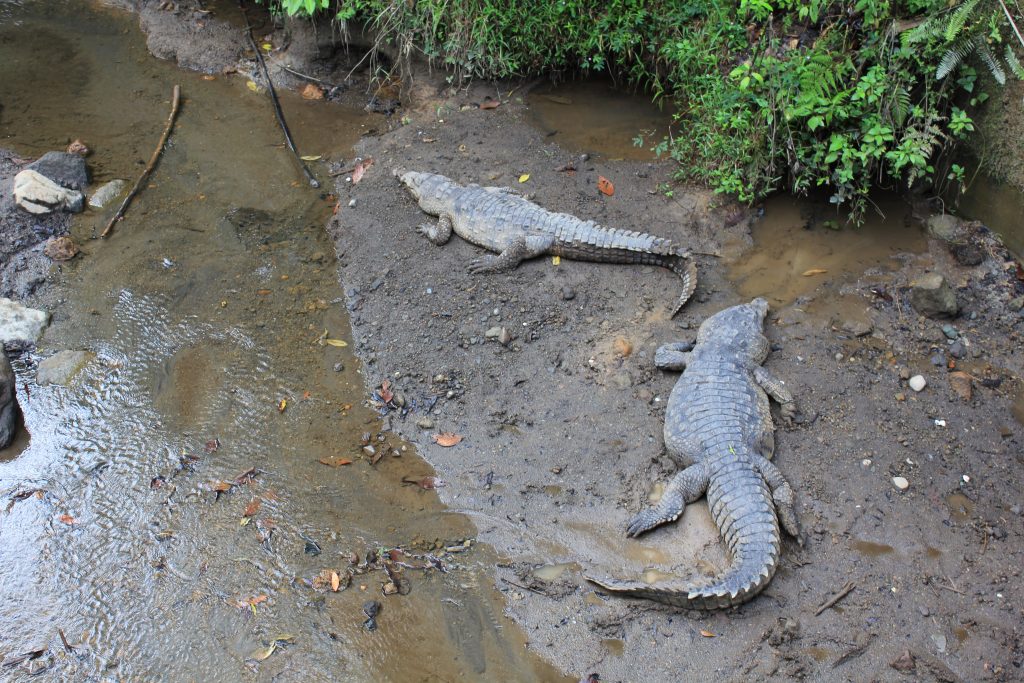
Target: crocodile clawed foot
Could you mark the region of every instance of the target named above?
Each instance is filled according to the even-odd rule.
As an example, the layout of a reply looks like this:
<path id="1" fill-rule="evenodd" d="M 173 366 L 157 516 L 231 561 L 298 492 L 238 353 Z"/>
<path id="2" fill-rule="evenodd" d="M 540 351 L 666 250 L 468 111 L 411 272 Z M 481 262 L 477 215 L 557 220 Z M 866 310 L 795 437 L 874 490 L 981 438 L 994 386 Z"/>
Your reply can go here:
<path id="1" fill-rule="evenodd" d="M 791 402 L 783 403 L 780 407 L 780 416 L 785 425 L 790 428 L 794 426 L 796 417 L 798 410 L 795 401 L 789 401 Z"/>
<path id="2" fill-rule="evenodd" d="M 428 239 L 432 239 L 431 233 L 433 226 L 429 224 L 424 223 L 417 226 L 416 231 L 420 234 L 427 237 Z"/>
<path id="3" fill-rule="evenodd" d="M 627 525 L 626 533 L 628 537 L 636 537 L 645 532 L 661 524 L 678 518 L 678 514 L 674 515 L 667 515 L 662 511 L 657 508 L 652 507 L 644 510 L 634 517 Z"/>
<path id="4" fill-rule="evenodd" d="M 494 257 L 484 257 L 486 258 L 477 259 L 471 262 L 467 269 L 470 274 L 481 274 L 493 272 Z"/>

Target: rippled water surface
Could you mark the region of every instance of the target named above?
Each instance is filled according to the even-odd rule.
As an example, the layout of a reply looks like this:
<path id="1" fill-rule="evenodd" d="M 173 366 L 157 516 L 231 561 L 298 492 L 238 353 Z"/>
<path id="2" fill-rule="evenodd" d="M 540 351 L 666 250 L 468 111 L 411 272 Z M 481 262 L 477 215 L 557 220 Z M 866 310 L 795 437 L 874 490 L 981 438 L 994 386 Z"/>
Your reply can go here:
<path id="1" fill-rule="evenodd" d="M 334 202 L 306 186 L 283 148 L 267 99 L 246 89 L 243 78 L 206 80 L 150 58 L 132 17 L 81 3 L 0 3 L 0 143 L 29 158 L 81 137 L 95 150 L 89 161 L 95 179 L 135 178 L 163 129 L 173 84 L 182 84 L 183 103 L 173 136 L 153 177 L 109 240 L 92 240 L 110 210 L 84 214 L 72 230 L 84 254 L 54 273 L 55 287 L 47 298 L 55 319 L 34 353 L 16 361 L 21 401 L 31 435 L 0 455 L 0 680 L 27 680 L 44 667 L 53 681 L 334 681 L 563 680 L 537 658 L 527 656 L 523 636 L 502 615 L 487 569 L 496 560 L 487 549 L 465 542 L 475 531 L 463 517 L 446 512 L 432 492 L 401 482 L 430 475 L 430 468 L 367 407 L 360 368 L 347 349 L 322 342 L 349 336 L 331 245 L 321 227 Z M 284 95 L 285 111 L 304 154 L 351 158 L 350 145 L 375 121 L 360 113 Z M 97 355 L 67 387 L 35 385 L 35 363 L 61 349 L 88 349 Z M 375 631 L 366 628 L 365 602 L 380 601 Z M 383 457 L 374 465 L 363 448 L 364 432 Z M 38 651 L 36 658 L 8 666 L 20 654 Z M 383 596 L 387 583 L 396 583 L 401 594 Z M 330 571 L 337 572 L 340 591 L 332 591 Z"/>

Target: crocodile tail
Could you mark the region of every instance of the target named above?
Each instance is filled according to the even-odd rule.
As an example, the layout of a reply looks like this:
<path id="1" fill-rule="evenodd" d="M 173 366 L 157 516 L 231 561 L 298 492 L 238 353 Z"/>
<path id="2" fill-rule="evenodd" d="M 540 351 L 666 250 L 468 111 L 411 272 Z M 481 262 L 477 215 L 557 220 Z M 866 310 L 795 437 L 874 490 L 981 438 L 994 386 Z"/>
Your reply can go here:
<path id="1" fill-rule="evenodd" d="M 667 256 L 663 265 L 669 268 L 681 278 L 683 283 L 683 290 L 675 306 L 671 311 L 670 318 L 676 316 L 695 291 L 697 283 L 697 270 L 693 259 L 683 252 Z"/>
<path id="2" fill-rule="evenodd" d="M 587 577 L 589 581 L 612 593 L 639 598 L 644 598 L 686 609 L 715 610 L 742 604 L 760 593 L 772 578 L 777 567 L 779 555 L 776 544 L 774 553 L 767 555 L 757 562 L 744 562 L 733 566 L 725 573 L 711 582 L 689 582 L 677 581 L 652 584 L 636 581 Z"/>

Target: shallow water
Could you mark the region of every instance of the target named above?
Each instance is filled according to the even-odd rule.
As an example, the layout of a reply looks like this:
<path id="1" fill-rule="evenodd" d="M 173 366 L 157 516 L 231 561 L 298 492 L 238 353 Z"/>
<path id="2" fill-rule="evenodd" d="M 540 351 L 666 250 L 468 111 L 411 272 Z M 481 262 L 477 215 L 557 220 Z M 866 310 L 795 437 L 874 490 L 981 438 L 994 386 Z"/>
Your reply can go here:
<path id="1" fill-rule="evenodd" d="M 447 512 L 433 493 L 401 482 L 433 474 L 427 464 L 392 434 L 365 401 L 362 372 L 350 350 L 321 342 L 350 338 L 330 242 L 322 229 L 334 199 L 310 190 L 283 148 L 267 97 L 250 92 L 242 79 L 206 79 L 150 58 L 132 17 L 74 2 L 0 3 L 0 143 L 29 158 L 81 137 L 95 152 L 89 159 L 96 180 L 135 178 L 163 129 L 173 84 L 182 84 L 183 104 L 173 135 L 152 179 L 108 240 L 93 240 L 112 209 L 82 215 L 72 232 L 84 255 L 55 271 L 54 320 L 34 355 L 15 363 L 30 440 L 0 453 L 0 658 L 45 648 L 30 667 L 52 667 L 58 680 L 345 681 L 562 680 L 558 673 L 525 651 L 525 637 L 504 617 L 488 571 L 495 559 L 487 548 L 462 544 L 475 533 L 467 518 Z M 303 154 L 351 157 L 350 147 L 373 121 L 360 112 L 282 94 L 286 114 Z M 98 355 L 67 387 L 34 385 L 34 362 L 64 348 L 86 348 Z M 381 595 L 390 577 L 366 556 L 394 548 L 402 595 Z M 312 581 L 323 570 L 355 574 L 347 591 L 315 590 Z M 376 630 L 367 630 L 362 606 L 371 599 L 382 603 Z M 364 431 L 384 457 L 373 466 L 361 447 Z M 25 665 L 0 669 L 3 680 L 29 680 Z M 333 458 L 353 461 L 336 467 L 320 463 Z M 75 650 L 63 648 L 58 628 Z"/>
<path id="2" fill-rule="evenodd" d="M 535 125 L 553 140 L 570 151 L 595 154 L 611 159 L 649 160 L 657 158 L 650 149 L 669 133 L 672 117 L 670 109 L 660 107 L 651 101 L 650 96 L 625 92 L 606 81 L 595 79 L 539 87 L 528 95 L 527 102 Z M 633 141 L 641 135 L 644 143 L 638 147 Z"/>

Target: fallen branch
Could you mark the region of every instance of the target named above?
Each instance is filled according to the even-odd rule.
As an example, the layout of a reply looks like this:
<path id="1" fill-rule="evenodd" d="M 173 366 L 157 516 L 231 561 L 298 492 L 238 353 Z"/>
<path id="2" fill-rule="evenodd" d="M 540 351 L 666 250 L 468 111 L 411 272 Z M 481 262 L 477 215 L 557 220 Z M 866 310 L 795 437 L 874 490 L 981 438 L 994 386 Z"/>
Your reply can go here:
<path id="1" fill-rule="evenodd" d="M 854 590 L 855 586 L 854 582 L 848 582 L 842 589 L 818 608 L 815 613 L 815 616 L 818 616 L 826 610 L 832 607 Z"/>
<path id="2" fill-rule="evenodd" d="M 298 77 L 325 87 L 329 90 L 344 89 L 344 86 L 333 84 L 312 76 L 300 72 L 284 64 L 277 64 L 280 68 Z"/>
<path id="3" fill-rule="evenodd" d="M 180 101 L 180 85 L 175 85 L 173 90 L 171 111 L 159 142 L 147 165 L 131 190 L 106 226 L 100 237 L 106 237 L 112 229 L 115 223 L 121 219 L 134 197 L 140 190 L 153 170 L 166 143 L 177 115 Z"/>
<path id="4" fill-rule="evenodd" d="M 300 166 L 310 185 L 314 188 L 320 188 L 320 183 L 313 175 L 299 155 L 288 128 L 277 95 L 264 59 L 253 37 L 251 26 L 249 22 L 247 13 L 243 4 L 243 0 L 239 0 L 239 6 L 245 22 L 246 34 L 251 47 L 255 53 L 268 87 L 277 120 L 283 132 L 286 144 Z"/>

